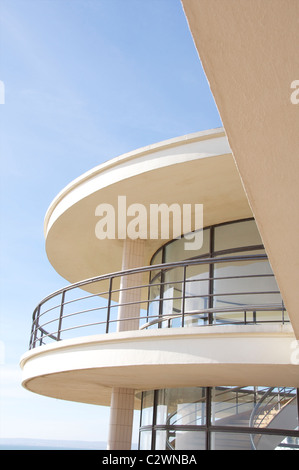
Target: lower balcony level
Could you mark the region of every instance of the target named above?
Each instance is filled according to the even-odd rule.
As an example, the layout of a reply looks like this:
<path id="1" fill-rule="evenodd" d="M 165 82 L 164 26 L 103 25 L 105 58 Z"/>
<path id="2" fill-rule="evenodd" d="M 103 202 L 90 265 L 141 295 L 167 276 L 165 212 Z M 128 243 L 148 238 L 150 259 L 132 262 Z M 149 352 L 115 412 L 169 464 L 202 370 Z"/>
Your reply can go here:
<path id="1" fill-rule="evenodd" d="M 90 279 L 71 285 L 52 294 L 42 301 L 34 311 L 29 351 L 21 358 L 24 387 L 36 393 L 62 399 L 109 406 L 112 387 L 125 387 L 140 391 L 184 387 L 207 387 L 226 385 L 244 386 L 251 385 L 299 387 L 297 351 L 298 345 L 266 257 L 263 253 L 230 257 L 204 258 L 132 269 Z"/>
<path id="2" fill-rule="evenodd" d="M 215 326 L 131 331 L 90 336 L 67 340 L 35 348 L 24 355 L 21 361 L 23 372 L 23 384 L 26 389 L 44 395 L 62 399 L 101 405 L 109 405 L 112 387 L 124 387 L 142 391 L 153 389 L 204 386 L 218 386 L 230 384 L 237 386 L 254 385 L 274 386 L 276 384 L 299 388 L 298 364 L 292 362 L 292 356 L 294 337 L 289 325 L 270 324 L 272 325 L 247 325 Z"/>

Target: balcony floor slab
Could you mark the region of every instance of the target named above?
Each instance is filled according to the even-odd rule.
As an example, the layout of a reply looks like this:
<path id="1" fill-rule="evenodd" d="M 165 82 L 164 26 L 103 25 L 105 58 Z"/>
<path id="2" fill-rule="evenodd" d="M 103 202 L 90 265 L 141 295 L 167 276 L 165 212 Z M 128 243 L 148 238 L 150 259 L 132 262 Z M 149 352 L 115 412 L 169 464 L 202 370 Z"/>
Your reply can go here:
<path id="1" fill-rule="evenodd" d="M 124 387 L 139 390 L 179 387 L 234 385 L 239 386 L 253 385 L 274 386 L 290 386 L 299 387 L 299 375 L 298 344 L 289 325 L 270 325 L 214 326 L 133 331 L 90 336 L 67 340 L 36 348 L 24 354 L 21 360 L 23 375 L 22 383 L 25 388 L 39 394 L 66 400 L 102 405 L 110 405 L 111 387 Z"/>

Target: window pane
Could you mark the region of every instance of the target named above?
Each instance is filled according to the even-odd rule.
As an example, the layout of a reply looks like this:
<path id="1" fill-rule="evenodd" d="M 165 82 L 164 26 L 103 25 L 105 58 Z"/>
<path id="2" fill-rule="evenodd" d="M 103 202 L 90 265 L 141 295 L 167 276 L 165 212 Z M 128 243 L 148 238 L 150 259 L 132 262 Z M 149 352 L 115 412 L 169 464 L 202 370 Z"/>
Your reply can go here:
<path id="1" fill-rule="evenodd" d="M 175 240 L 165 246 L 165 263 L 184 260 L 199 256 L 208 255 L 210 251 L 210 229 L 204 229 L 202 234 L 203 241 L 201 249 L 186 249 L 187 245 L 186 243 L 191 244 L 192 239 L 188 240 L 184 238 L 178 239 Z M 194 240 L 194 247 L 196 244 L 196 237 Z"/>
<path id="2" fill-rule="evenodd" d="M 162 258 L 163 248 L 159 249 L 153 257 L 151 263 L 151 265 L 162 264 Z"/>
<path id="3" fill-rule="evenodd" d="M 155 434 L 155 450 L 171 450 L 173 449 L 172 444 L 172 438 L 170 433 L 165 431 L 166 430 L 157 430 Z M 168 438 L 167 436 L 168 434 Z"/>
<path id="4" fill-rule="evenodd" d="M 195 326 L 204 324 L 207 320 L 207 314 L 198 312 L 209 308 L 209 264 L 200 264 L 187 267 L 186 272 L 185 301 L 185 313 L 184 326 Z"/>
<path id="5" fill-rule="evenodd" d="M 205 424 L 205 400 L 206 392 L 204 388 L 197 387 L 195 388 L 189 388 L 169 389 L 159 390 L 158 397 L 158 401 L 156 421 L 157 424 L 174 425 L 201 425 Z"/>
<path id="6" fill-rule="evenodd" d="M 276 436 L 270 436 L 260 435 L 258 440 L 258 436 L 255 436 L 255 441 L 257 446 L 257 450 L 270 450 L 276 446 L 274 450 L 299 450 L 299 437 L 289 436 L 284 435 Z"/>
<path id="7" fill-rule="evenodd" d="M 141 422 L 141 426 L 153 425 L 153 413 L 154 395 L 154 391 L 147 391 L 142 393 L 142 409 Z"/>
<path id="8" fill-rule="evenodd" d="M 171 326 L 181 326 L 181 315 L 182 309 L 183 269 L 182 267 L 181 267 L 168 270 L 164 272 L 163 301 L 163 315 L 169 318 L 173 315 L 180 315 L 176 319 L 171 319 Z"/>
<path id="9" fill-rule="evenodd" d="M 247 321 L 252 321 L 252 311 L 257 312 L 256 321 L 281 320 L 281 313 L 282 299 L 274 276 L 269 263 L 267 260 L 241 260 L 237 261 L 224 263 L 215 263 L 214 268 L 214 282 L 213 286 L 214 300 L 214 308 L 219 309 L 223 309 L 223 312 L 217 312 L 217 322 L 236 321 L 244 321 L 244 312 L 248 306 L 248 316 Z M 272 310 L 273 305 L 276 305 L 278 310 Z M 251 254 L 261 254 L 260 250 Z M 258 308 L 250 309 L 251 306 L 255 306 Z"/>
<path id="10" fill-rule="evenodd" d="M 251 441 L 251 435 L 246 433 L 235 433 L 219 432 L 211 433 L 211 450 L 252 450 Z"/>
<path id="11" fill-rule="evenodd" d="M 216 387 L 212 388 L 212 403 L 211 424 L 215 426 L 229 426 L 259 428 L 263 428 L 270 427 L 278 429 L 294 429 L 298 426 L 296 392 L 296 389 L 289 387 L 264 387 L 248 386 L 246 387 Z"/>
<path id="12" fill-rule="evenodd" d="M 156 432 L 156 450 L 205 450 L 206 446 L 206 435 L 205 431 L 185 431 L 173 430 L 171 429 L 166 431 L 160 431 L 160 430 Z"/>
<path id="13" fill-rule="evenodd" d="M 263 399 L 258 402 L 258 405 L 255 409 L 251 421 L 251 425 L 256 428 L 261 428 L 292 429 L 296 429 L 298 425 L 297 403 L 296 396 L 296 389 L 291 387 L 276 387 L 274 388 L 270 388 L 267 393 L 263 395 Z"/>
<path id="14" fill-rule="evenodd" d="M 147 320 L 148 322 L 153 321 L 157 319 L 159 315 L 159 309 L 161 286 L 161 274 L 157 275 L 156 275 L 149 289 L 149 298 L 150 302 L 148 304 L 148 316 Z"/>
<path id="15" fill-rule="evenodd" d="M 211 424 L 218 426 L 230 426 L 249 427 L 252 414 L 254 407 L 269 389 L 261 387 L 216 387 L 212 389 L 212 405 Z"/>
<path id="16" fill-rule="evenodd" d="M 215 227 L 214 251 L 217 251 L 250 246 L 261 245 L 263 244 L 258 231 L 256 224 L 254 220 L 241 222 L 221 225 L 222 226 Z"/>
<path id="17" fill-rule="evenodd" d="M 152 444 L 152 432 L 150 431 L 141 431 L 140 434 L 139 450 L 151 450 Z"/>
<path id="18" fill-rule="evenodd" d="M 211 450 L 299 450 L 299 438 L 297 437 L 287 436 L 287 434 L 273 435 L 260 434 L 216 432 L 211 434 Z"/>

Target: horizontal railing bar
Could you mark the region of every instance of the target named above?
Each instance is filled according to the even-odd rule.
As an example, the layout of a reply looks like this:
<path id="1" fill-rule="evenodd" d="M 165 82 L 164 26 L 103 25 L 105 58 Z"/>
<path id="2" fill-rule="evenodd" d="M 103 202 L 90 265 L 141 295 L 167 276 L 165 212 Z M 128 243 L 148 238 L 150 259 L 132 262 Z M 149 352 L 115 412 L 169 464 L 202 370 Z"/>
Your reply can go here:
<path id="1" fill-rule="evenodd" d="M 30 348 L 37 343 L 44 343 L 43 339 L 47 337 L 56 340 L 60 340 L 60 333 L 70 330 L 106 324 L 106 334 L 109 330 L 109 324 L 124 321 L 131 321 L 138 320 L 145 323 L 139 327 L 143 329 L 155 323 L 168 322 L 168 327 L 171 321 L 177 318 L 182 318 L 182 328 L 184 324 L 184 316 L 202 319 L 201 321 L 209 320 L 209 324 L 222 323 L 256 323 L 260 320 L 254 315 L 253 320 L 246 319 L 246 312 L 271 312 L 275 311 L 282 312 L 282 320 L 283 324 L 285 320 L 283 313 L 285 309 L 282 303 L 250 305 L 235 302 L 235 306 L 199 309 L 195 310 L 187 309 L 186 301 L 193 299 L 212 299 L 226 297 L 232 298 L 228 304 L 232 304 L 233 298 L 256 295 L 279 295 L 280 291 L 276 290 L 229 292 L 213 292 L 196 294 L 191 291 L 198 285 L 194 283 L 226 280 L 259 279 L 274 277 L 272 273 L 256 274 L 243 274 L 236 276 L 208 276 L 204 278 L 186 278 L 186 269 L 204 265 L 217 265 L 251 261 L 260 261 L 267 260 L 267 256 L 263 255 L 229 256 L 222 258 L 204 258 L 165 263 L 129 269 L 87 279 L 71 284 L 54 292 L 43 299 L 34 310 L 31 333 Z M 104 318 L 94 322 L 85 324 L 74 324 L 68 328 L 63 328 L 62 322 L 73 317 L 85 314 L 95 315 L 102 312 L 109 312 L 113 308 L 130 307 L 137 305 L 149 310 L 148 307 L 158 303 L 163 305 L 172 302 L 171 308 L 178 311 L 168 314 L 150 315 L 148 311 L 145 316 L 141 316 L 130 318 L 116 319 Z M 112 281 L 127 276 L 131 276 L 140 273 L 150 273 L 158 270 L 164 274 L 164 280 L 157 283 L 149 282 L 143 282 L 137 285 L 112 289 Z M 115 301 L 111 304 L 112 296 L 125 291 L 139 291 L 146 289 L 155 289 L 159 290 L 160 295 L 155 298 L 144 298 L 127 302 L 119 302 Z M 83 295 L 75 298 L 65 299 L 65 293 L 73 292 L 77 289 L 91 289 L 92 285 L 103 283 L 109 281 L 109 289 Z M 166 280 L 165 275 L 176 268 L 183 268 L 183 279 Z M 62 308 L 76 303 L 87 302 L 86 308 L 81 310 L 65 312 Z M 228 318 L 220 319 L 219 315 L 223 316 L 231 312 L 239 313 L 245 317 L 237 321 Z M 41 318 L 46 319 L 46 314 L 49 314 L 55 310 L 59 309 L 60 315 L 39 325 Z M 60 303 L 42 311 L 47 302 L 62 295 Z M 58 331 L 48 333 L 44 327 L 58 322 Z M 93 307 L 88 305 L 95 297 L 99 298 L 99 306 Z M 182 311 L 175 309 L 175 305 L 179 306 L 183 304 Z M 167 298 L 167 292 L 172 289 L 171 296 Z M 106 295 L 109 303 L 103 299 Z M 190 292 L 186 292 L 187 285 Z M 265 322 L 263 317 L 261 321 Z"/>
<path id="2" fill-rule="evenodd" d="M 298 430 L 290 430 L 275 428 L 260 428 L 262 429 L 257 428 L 243 427 L 239 426 L 237 427 L 232 425 L 230 426 L 223 426 L 212 424 L 208 426 L 211 432 L 235 433 L 252 434 L 257 435 L 262 434 L 271 435 L 275 435 L 287 437 L 297 437 L 298 439 L 299 434 Z M 201 425 L 174 425 L 158 424 L 154 425 L 150 424 L 151 425 L 145 425 L 140 427 L 140 431 L 153 429 L 158 430 L 166 430 L 164 431 L 181 430 L 199 431 L 201 430 L 206 431 L 207 428 L 205 424 Z M 297 445 L 296 449 L 299 449 L 299 445 Z"/>
<path id="3" fill-rule="evenodd" d="M 56 305 L 55 306 L 48 309 L 39 313 L 39 317 L 40 317 L 50 312 L 51 311 L 61 307 L 61 303 L 60 303 Z"/>
<path id="4" fill-rule="evenodd" d="M 222 250 L 214 253 L 214 257 L 204 256 L 200 257 L 196 256 L 182 261 L 176 261 L 163 263 L 164 266 L 168 265 L 169 267 L 165 268 L 170 270 L 181 266 L 172 266 L 172 264 L 184 262 L 191 266 L 195 262 L 202 261 L 200 264 L 205 264 L 204 261 L 212 259 L 223 259 L 225 263 L 225 261 L 230 261 L 232 258 L 232 256 L 226 256 L 228 257 L 223 256 L 218 258 L 219 255 L 227 253 L 231 254 L 236 252 L 242 253 L 246 252 L 253 251 L 263 248 L 261 244 L 257 247 L 248 247 L 245 250 L 236 248 L 237 249 L 226 250 Z M 236 256 L 233 258 L 239 258 L 238 261 L 247 261 L 248 257 L 254 261 L 256 258 L 254 257 L 262 257 L 267 259 L 267 255 L 263 254 L 250 255 Z M 160 263 L 155 265 L 151 265 L 156 267 L 160 267 Z M 159 275 L 161 273 L 156 273 L 155 277 Z"/>
<path id="5" fill-rule="evenodd" d="M 41 327 L 39 329 L 43 335 L 43 337 L 46 335 L 50 337 L 56 341 L 57 341 L 58 338 L 52 333 L 50 333 L 45 330 Z M 40 341 L 41 338 L 39 338 L 35 341 Z"/>
<path id="6" fill-rule="evenodd" d="M 189 295 L 172 297 L 168 297 L 149 299 L 144 299 L 136 301 L 122 303 L 118 303 L 110 308 L 116 307 L 133 305 L 147 303 L 175 300 L 190 299 L 205 298 L 229 296 L 256 295 L 260 295 L 275 294 L 279 295 L 281 293 L 278 291 L 260 291 L 254 292 L 221 293 L 209 294 L 209 293 L 198 295 Z M 96 307 L 89 309 L 81 310 L 68 314 L 64 314 L 63 317 L 64 318 L 94 311 L 107 309 L 107 305 Z M 39 318 L 40 318 L 47 313 L 53 309 L 50 309 L 46 311 L 39 314 Z M 66 305 L 72 302 L 76 302 L 77 299 L 62 303 Z M 45 323 L 46 324 L 53 322 L 58 320 L 58 317 Z M 240 305 L 244 308 L 244 304 Z M 36 320 L 32 323 L 36 323 L 37 319 Z M 90 296 L 86 297 L 90 299 Z M 79 299 L 80 301 L 83 299 Z"/>
<path id="7" fill-rule="evenodd" d="M 273 273 L 268 273 L 266 274 L 255 274 L 247 275 L 229 276 L 209 277 L 190 279 L 191 278 L 186 278 L 185 282 L 189 283 L 202 282 L 214 280 L 215 281 L 221 280 L 236 279 L 258 278 L 271 277 L 275 277 Z M 153 282 L 153 280 L 148 284 L 143 286 L 155 287 L 157 286 L 164 285 L 182 283 L 184 282 L 184 278 L 182 277 L 181 279 L 177 280 L 167 280 L 163 282 Z"/>
<path id="8" fill-rule="evenodd" d="M 276 311 L 287 310 L 280 304 L 271 304 L 245 305 L 243 304 L 237 307 L 209 308 L 197 310 L 185 310 L 184 314 L 189 316 L 196 315 L 201 315 L 211 313 L 233 313 L 255 311 Z M 122 321 L 123 320 L 139 319 L 148 318 L 147 316 L 156 317 L 162 321 L 165 321 L 166 318 L 172 318 L 182 316 L 182 312 L 179 313 L 163 315 L 150 315 L 134 317 L 128 317 L 123 319 L 119 319 L 111 320 L 110 322 Z M 102 307 L 99 307 L 76 312 L 64 315 L 64 318 L 70 317 L 79 314 L 103 309 L 107 309 L 107 305 Z M 44 326 L 58 321 L 58 318 L 56 318 L 37 326 L 41 330 Z M 118 307 L 119 305 L 124 306 L 138 304 L 140 303 L 140 301 L 136 301 L 115 305 Z M 106 320 L 105 320 L 99 323 L 106 323 Z M 143 302 L 149 302 L 148 300 Z M 162 300 L 160 299 L 154 299 L 157 300 Z M 165 299 L 168 300 L 173 300 L 171 299 Z"/>
<path id="9" fill-rule="evenodd" d="M 255 291 L 257 292 L 251 291 L 247 292 L 241 291 L 243 292 L 233 292 L 223 293 L 203 294 L 198 296 L 194 294 L 195 295 L 186 295 L 185 298 L 191 299 L 189 298 L 209 297 L 218 297 L 231 296 L 231 297 L 247 295 L 262 295 L 273 294 L 277 295 L 281 293 L 278 291 Z M 167 299 L 167 300 L 172 298 L 164 297 L 163 296 L 163 300 Z M 178 299 L 184 297 L 173 297 L 173 299 Z"/>
<path id="10" fill-rule="evenodd" d="M 87 313 L 92 312 L 99 310 L 107 310 L 107 305 L 100 307 L 95 307 L 91 309 L 80 310 L 78 311 L 66 314 L 63 315 L 63 319 L 65 319 L 74 316 Z"/>
<path id="11" fill-rule="evenodd" d="M 209 313 L 233 313 L 255 311 L 281 311 L 281 306 L 276 304 L 267 305 L 267 306 L 258 304 L 260 305 L 253 305 L 241 306 L 244 308 L 235 307 L 213 308 L 202 309 L 193 311 L 185 311 L 185 315 L 191 316 L 208 314 Z M 156 318 L 162 321 L 182 316 L 182 313 L 171 313 L 173 314 L 161 315 L 149 315 L 153 318 Z M 135 317 L 125 317 L 121 319 L 114 319 L 109 322 L 115 322 L 128 321 L 137 319 L 141 320 L 149 317 L 148 315 L 140 316 Z M 56 318 L 40 325 L 39 325 L 38 329 L 42 329 L 46 325 L 59 320 Z M 104 320 L 96 324 L 105 324 L 107 320 Z M 76 314 L 75 313 L 66 315 L 65 318 Z M 76 312 L 77 314 L 82 312 Z M 137 302 L 132 302 L 133 304 Z"/>
<path id="12" fill-rule="evenodd" d="M 108 280 L 112 277 L 113 278 L 120 277 L 128 275 L 147 272 L 159 269 L 164 271 L 173 267 L 183 266 L 187 266 L 203 264 L 225 263 L 229 260 L 233 262 L 251 260 L 267 260 L 267 255 L 254 255 L 252 256 L 236 257 L 218 258 L 206 258 L 188 261 L 181 261 L 170 263 L 161 264 L 129 269 L 99 276 L 83 280 L 69 285 L 54 292 L 43 299 L 37 306 L 40 306 L 50 299 L 63 292 L 66 292 L 77 287 L 81 287 L 104 280 Z"/>
<path id="13" fill-rule="evenodd" d="M 95 293 L 89 295 L 80 297 L 73 299 L 68 300 L 63 302 L 62 304 L 65 305 L 70 304 L 75 302 L 84 300 L 94 298 L 92 297 L 97 297 L 102 296 L 109 295 L 109 291 L 103 291 Z"/>
<path id="14" fill-rule="evenodd" d="M 190 284 L 194 283 L 203 282 L 214 280 L 215 281 L 226 280 L 233 279 L 231 280 L 238 279 L 238 280 L 245 279 L 250 279 L 268 277 L 274 277 L 274 275 L 241 275 L 237 276 L 233 276 L 213 277 L 215 278 L 209 277 L 197 279 L 186 279 L 185 282 L 186 284 Z M 161 286 L 167 287 L 168 286 L 172 287 L 173 286 L 177 284 L 183 285 L 181 284 L 185 283 L 183 278 L 179 280 L 168 280 L 161 282 L 153 284 L 153 283 L 148 284 L 144 284 L 139 288 L 148 287 L 153 288 Z M 124 290 L 134 289 L 137 287 L 131 287 L 129 288 L 123 289 Z M 121 289 L 117 289 L 112 292 L 118 292 L 122 290 L 122 289 Z"/>
<path id="15" fill-rule="evenodd" d="M 182 313 L 178 314 L 174 314 L 164 315 L 162 317 L 158 315 L 153 315 L 149 316 L 156 319 L 143 325 L 138 329 L 142 330 L 159 322 L 163 322 L 182 317 Z M 219 313 L 239 312 L 243 310 L 235 308 L 236 309 L 207 309 L 200 311 L 200 310 L 193 312 L 185 312 L 185 315 L 190 316 L 202 315 L 210 312 Z M 73 326 L 68 328 L 64 328 L 59 331 L 63 332 L 81 328 L 84 328 L 97 325 L 105 325 L 107 321 L 100 321 L 86 324 Z M 39 326 L 37 329 L 43 333 L 43 338 L 38 338 L 32 342 L 34 344 L 41 341 L 41 339 L 46 337 L 50 337 L 55 340 L 58 340 L 52 333 L 46 332 L 43 327 L 47 324 L 52 323 L 54 320 L 51 321 Z M 143 320 L 148 318 L 148 315 L 144 316 L 131 317 L 120 319 L 114 319 L 109 322 L 111 323 L 116 323 L 128 321 L 139 320 Z M 251 309 L 247 308 L 243 311 L 256 310 L 263 310 L 268 312 L 269 308 L 256 306 L 251 306 Z M 244 322 L 241 321 L 239 322 L 232 322 L 235 324 L 239 324 Z M 275 307 L 273 305 L 270 309 L 270 311 L 273 311 Z M 277 306 L 278 312 L 282 307 Z"/>
<path id="16" fill-rule="evenodd" d="M 184 316 L 192 316 L 213 313 L 217 314 L 222 313 L 233 313 L 255 311 L 272 311 L 274 310 L 281 311 L 281 306 L 276 304 L 267 307 L 258 305 L 248 306 L 241 308 L 222 308 L 216 309 L 214 308 L 198 310 L 194 312 L 184 312 Z M 174 314 L 162 315 L 163 316 L 156 315 L 157 319 L 156 322 L 161 322 L 170 320 L 174 318 L 182 317 L 183 313 Z M 140 329 L 143 329 L 147 326 L 143 325 Z"/>
<path id="17" fill-rule="evenodd" d="M 102 321 L 100 322 L 96 322 L 79 325 L 73 326 L 67 328 L 63 328 L 59 331 L 61 332 L 64 332 L 80 328 L 84 328 L 92 326 L 101 325 L 105 325 L 106 323 L 106 321 Z M 131 317 L 119 319 L 115 319 L 110 321 L 110 323 L 118 322 L 117 323 L 128 321 L 139 320 L 147 317 L 142 317 L 138 316 L 136 317 Z M 47 334 L 45 335 L 42 336 L 44 337 L 49 337 L 53 334 L 47 332 Z M 36 340 L 36 341 L 40 341 L 40 338 Z"/>
<path id="18" fill-rule="evenodd" d="M 252 275 L 230 276 L 217 277 L 213 278 L 210 277 L 198 279 L 185 279 L 186 284 L 208 281 L 212 279 L 216 280 L 239 279 L 253 278 L 262 277 L 274 277 L 273 274 L 262 274 L 258 275 Z M 154 284 L 150 283 L 137 286 L 132 286 L 120 289 L 115 289 L 111 290 L 111 294 L 130 290 L 141 289 L 149 287 L 151 288 L 161 286 L 171 286 L 175 284 L 182 284 L 184 280 L 182 278 L 181 280 L 171 281 L 162 282 Z M 95 297 L 109 295 L 109 291 L 103 291 L 84 296 L 62 302 L 62 305 L 66 305 Z M 60 303 L 44 311 L 40 312 L 39 317 L 40 317 L 51 311 L 61 307 L 61 303 Z M 226 293 L 224 294 L 206 294 L 198 297 L 208 296 L 219 295 L 242 295 L 242 293 Z M 270 294 L 275 293 L 279 294 L 279 291 L 266 291 Z M 190 298 L 190 296 L 186 294 L 185 298 Z M 55 295 L 61 295 L 62 292 L 60 292 Z M 253 292 L 256 293 L 265 293 L 263 292 Z M 73 288 L 76 289 L 76 287 Z"/>
<path id="19" fill-rule="evenodd" d="M 253 311 L 281 311 L 281 306 L 274 307 L 276 305 L 268 307 L 262 306 L 251 306 L 250 308 L 246 307 L 246 309 L 235 308 L 233 309 L 224 308 L 220 309 L 207 309 L 195 311 L 189 311 L 185 312 L 185 316 L 189 316 L 204 315 L 210 313 L 233 313 Z M 131 317 L 120 319 L 114 319 L 109 321 L 112 323 L 124 321 L 137 320 L 137 319 L 142 320 L 150 317 L 156 319 L 141 326 L 140 330 L 157 323 L 164 323 L 162 322 L 182 317 L 182 312 L 177 314 L 170 314 L 161 316 L 157 315 Z M 46 332 L 43 327 L 58 320 L 59 319 L 55 319 L 38 326 L 37 330 L 42 332 L 44 337 L 49 336 L 56 340 L 58 339 L 51 333 Z M 60 329 L 61 332 L 88 326 L 106 324 L 106 320 L 102 320 L 104 321 L 94 323 L 79 325 L 65 329 Z M 235 322 L 229 321 L 230 324 L 235 323 L 233 324 L 245 323 L 241 321 Z M 263 323 L 276 322 L 269 320 L 267 321 L 263 321 Z M 40 341 L 40 338 L 39 338 L 32 342 L 34 343 Z M 258 324 L 258 321 L 253 322 Z M 253 323 L 249 321 L 248 323 Z"/>

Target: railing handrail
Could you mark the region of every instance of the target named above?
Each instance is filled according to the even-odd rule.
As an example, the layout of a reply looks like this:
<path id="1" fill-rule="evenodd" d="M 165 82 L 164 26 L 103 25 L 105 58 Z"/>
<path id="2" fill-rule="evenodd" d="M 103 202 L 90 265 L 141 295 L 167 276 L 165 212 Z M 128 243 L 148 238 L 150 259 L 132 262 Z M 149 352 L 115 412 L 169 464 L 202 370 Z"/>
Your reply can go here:
<path id="1" fill-rule="evenodd" d="M 245 305 L 237 307 L 226 308 L 209 308 L 200 310 L 184 312 L 186 314 L 180 313 L 167 314 L 159 317 L 157 314 L 157 319 L 150 321 L 143 325 L 138 329 L 142 330 L 153 325 L 177 318 L 181 318 L 183 315 L 188 316 L 194 316 L 202 314 L 217 313 L 226 313 L 241 312 L 257 311 L 282 311 L 282 306 L 278 303 L 274 304 L 268 304 L 266 307 L 265 304 L 261 304 Z M 143 317 L 137 317 L 134 319 L 141 318 Z M 248 321 L 249 324 L 253 322 Z M 205 326 L 211 326 L 210 324 Z M 168 298 L 165 300 L 170 300 Z M 232 324 L 232 322 L 229 323 Z"/>
<path id="2" fill-rule="evenodd" d="M 244 311 L 253 311 L 257 310 L 262 311 L 281 311 L 281 304 L 270 304 L 266 308 L 264 304 L 249 305 L 243 308 L 229 308 L 219 309 L 215 308 L 199 310 L 194 311 L 185 313 L 185 316 L 194 316 L 207 313 L 230 313 Z M 163 322 L 182 317 L 184 313 L 174 313 L 161 316 L 156 315 L 157 319 L 147 323 L 141 326 L 138 330 L 142 330 L 157 323 Z M 49 323 L 53 322 L 53 319 L 41 325 L 38 325 L 38 328 L 44 332 L 45 336 L 54 337 L 55 335 L 48 333 L 43 327 Z M 73 329 L 86 327 L 91 325 L 90 323 L 86 325 L 81 325 L 75 326 L 68 328 L 60 330 L 65 331 Z M 124 322 L 128 321 L 127 317 L 122 319 L 118 319 L 110 320 L 111 323 L 119 322 Z M 138 320 L 143 319 L 148 317 L 146 316 L 137 316 L 135 317 L 130 317 L 130 320 Z M 95 325 L 105 324 L 106 320 L 102 321 L 93 323 Z M 77 313 L 66 315 L 67 316 L 75 315 Z M 101 308 L 96 308 L 93 310 L 97 310 Z M 234 324 L 240 323 L 241 322 L 235 322 Z M 107 308 L 105 307 L 101 307 L 102 309 Z M 248 321 L 249 324 L 253 322 Z M 78 314 L 82 313 L 81 310 Z M 85 311 L 91 311 L 91 309 Z M 207 326 L 212 326 L 210 325 L 204 325 Z M 231 321 L 230 324 L 233 324 Z"/>
<path id="3" fill-rule="evenodd" d="M 106 333 L 108 333 L 110 324 L 128 319 L 110 319 L 110 307 L 132 306 L 137 304 L 141 306 L 175 300 L 182 300 L 182 311 L 177 310 L 170 314 L 166 313 L 157 315 L 148 314 L 144 317 L 140 315 L 129 320 L 151 320 L 138 327 L 141 329 L 177 318 L 182 318 L 182 326 L 184 326 L 184 320 L 187 316 L 204 315 L 210 315 L 219 313 L 240 312 L 244 313 L 244 324 L 253 322 L 245 320 L 247 312 L 252 312 L 255 319 L 255 311 L 282 311 L 282 322 L 284 322 L 284 308 L 283 303 L 254 304 L 236 303 L 232 306 L 232 301 L 229 307 L 196 309 L 185 309 L 185 301 L 194 298 L 201 299 L 212 298 L 216 295 L 221 296 L 279 294 L 278 290 L 269 290 L 226 292 L 216 294 L 212 292 L 202 294 L 188 295 L 185 288 L 187 283 L 205 281 L 205 278 L 195 279 L 186 278 L 186 269 L 193 266 L 253 261 L 268 260 L 265 254 L 242 256 L 225 256 L 220 258 L 206 257 L 133 268 L 93 277 L 70 284 L 49 294 L 34 308 L 30 345 L 30 349 L 38 343 L 42 344 L 42 340 L 39 336 L 60 340 L 62 332 L 85 327 L 106 324 Z M 128 302 L 111 305 L 113 295 L 123 290 L 134 289 L 142 289 L 159 286 L 165 286 L 177 284 L 182 285 L 182 296 L 165 297 L 161 294 L 152 299 L 149 297 Z M 113 279 L 143 273 L 149 273 L 155 271 L 166 272 L 177 268 L 183 268 L 182 279 L 169 280 L 158 283 L 142 282 L 134 286 L 113 289 Z M 62 320 L 91 311 L 105 310 L 108 318 L 95 322 L 82 324 L 62 329 Z M 100 305 L 95 308 L 89 308 L 65 314 L 64 307 L 74 302 L 89 300 L 93 297 L 102 297 L 108 300 L 107 305 Z M 88 295 L 66 300 L 64 295 L 70 291 L 84 287 Z M 236 279 L 274 276 L 274 273 L 256 274 L 246 274 L 234 276 L 224 276 L 224 279 Z M 103 281 L 109 281 L 109 287 L 102 288 L 100 292 L 93 293 L 87 288 L 92 284 L 99 283 Z M 41 318 L 55 309 L 59 309 L 59 315 L 53 319 L 46 318 L 44 322 L 40 322 Z M 42 306 L 57 296 L 57 304 L 43 311 Z M 50 323 L 55 324 L 58 320 L 58 328 L 53 332 L 47 332 L 44 327 Z M 216 276 L 214 280 L 222 280 L 221 276 Z M 214 323 L 209 320 L 210 325 Z"/>
<path id="4" fill-rule="evenodd" d="M 189 266 L 203 264 L 210 264 L 251 260 L 268 260 L 267 255 L 261 255 L 252 255 L 231 257 L 231 256 L 220 258 L 199 258 L 174 262 L 157 264 L 158 265 L 152 265 L 122 270 L 102 275 L 89 278 L 70 284 L 51 293 L 40 301 L 34 310 L 35 311 L 46 302 L 52 298 L 64 292 L 90 284 L 110 279 L 111 278 L 121 277 L 125 275 L 129 275 L 152 271 L 159 270 L 166 270 L 179 267 Z"/>

